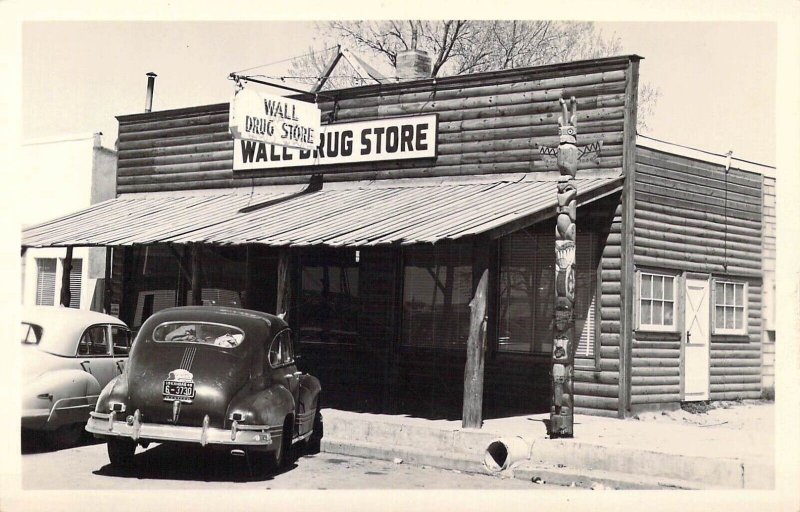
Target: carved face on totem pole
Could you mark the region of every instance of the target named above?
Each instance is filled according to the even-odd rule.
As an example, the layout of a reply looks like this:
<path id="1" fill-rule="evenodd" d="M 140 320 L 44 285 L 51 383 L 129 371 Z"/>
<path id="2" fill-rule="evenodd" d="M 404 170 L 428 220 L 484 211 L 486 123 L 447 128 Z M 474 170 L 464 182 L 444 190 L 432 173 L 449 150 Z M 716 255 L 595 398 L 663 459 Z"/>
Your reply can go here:
<path id="1" fill-rule="evenodd" d="M 561 98 L 560 102 L 562 110 L 562 114 L 559 118 L 559 132 L 560 140 L 558 149 L 557 160 L 558 168 L 563 177 L 567 175 L 573 178 L 576 176 L 579 154 L 579 150 L 577 146 L 577 117 L 576 112 L 577 106 L 577 102 L 573 96 L 570 101 L 571 111 L 571 116 L 568 112 L 567 103 Z"/>

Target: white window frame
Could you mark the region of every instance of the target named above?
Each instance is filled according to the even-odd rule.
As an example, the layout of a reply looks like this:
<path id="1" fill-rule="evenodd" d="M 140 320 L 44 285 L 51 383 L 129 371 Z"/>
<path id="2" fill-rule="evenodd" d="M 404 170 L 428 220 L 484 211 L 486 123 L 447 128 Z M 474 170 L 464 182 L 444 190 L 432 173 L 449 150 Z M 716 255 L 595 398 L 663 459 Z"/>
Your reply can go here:
<path id="1" fill-rule="evenodd" d="M 744 281 L 738 281 L 726 278 L 712 278 L 711 309 L 711 333 L 715 335 L 727 335 L 746 336 L 748 333 L 748 298 L 749 296 L 748 283 Z M 743 323 L 741 328 L 721 328 L 717 327 L 717 306 L 725 308 L 735 309 L 740 306 L 743 311 Z M 737 286 L 741 286 L 743 295 L 742 306 L 719 304 L 717 302 L 717 284 L 729 284 L 734 285 L 734 294 Z"/>
<path id="2" fill-rule="evenodd" d="M 679 306 L 680 300 L 678 284 L 680 276 L 672 273 L 642 269 L 636 271 L 635 309 L 636 325 L 636 329 L 640 331 L 659 332 L 678 332 L 679 328 L 679 320 L 678 316 L 680 310 Z M 643 275 L 648 275 L 656 277 L 668 278 L 672 279 L 672 318 L 673 320 L 672 325 L 666 325 L 649 323 L 647 324 L 642 323 L 641 312 L 641 305 L 642 295 L 641 288 Z M 663 303 L 669 302 L 663 299 L 659 299 L 651 298 L 651 300 L 659 300 Z"/>

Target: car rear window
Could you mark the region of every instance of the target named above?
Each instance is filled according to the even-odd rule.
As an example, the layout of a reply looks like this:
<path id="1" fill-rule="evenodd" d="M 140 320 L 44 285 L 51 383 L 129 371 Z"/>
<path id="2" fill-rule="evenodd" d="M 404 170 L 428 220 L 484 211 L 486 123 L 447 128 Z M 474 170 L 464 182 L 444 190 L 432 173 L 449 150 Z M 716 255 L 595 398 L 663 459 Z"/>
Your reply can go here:
<path id="1" fill-rule="evenodd" d="M 38 344 L 40 341 L 42 336 L 43 328 L 39 325 L 22 322 L 21 325 L 21 343 L 26 344 Z"/>
<path id="2" fill-rule="evenodd" d="M 239 328 L 223 324 L 200 322 L 168 322 L 158 325 L 153 332 L 153 341 L 167 343 L 197 343 L 211 345 L 226 348 L 238 347 L 244 339 L 244 333 Z"/>

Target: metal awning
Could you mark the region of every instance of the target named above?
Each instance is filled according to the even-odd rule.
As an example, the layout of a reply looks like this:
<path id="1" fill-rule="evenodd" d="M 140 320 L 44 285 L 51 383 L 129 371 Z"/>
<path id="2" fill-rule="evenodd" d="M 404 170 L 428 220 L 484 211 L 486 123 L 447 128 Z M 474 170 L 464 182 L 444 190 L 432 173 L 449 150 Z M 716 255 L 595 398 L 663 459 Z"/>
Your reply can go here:
<path id="1" fill-rule="evenodd" d="M 350 187 L 335 186 L 304 195 L 293 194 L 224 192 L 196 195 L 176 193 L 158 196 L 124 195 L 50 221 L 23 229 L 22 245 L 26 247 L 107 246 L 164 243 L 202 243 L 227 245 L 256 243 L 274 246 L 365 246 L 387 244 L 430 243 L 484 233 L 496 234 L 511 225 L 516 229 L 555 214 L 557 184 L 553 181 L 518 180 L 475 183 L 438 183 L 421 186 L 396 185 L 378 182 Z M 579 205 L 621 189 L 623 179 L 619 176 L 574 180 L 579 192 Z M 275 203 L 243 213 L 241 208 L 277 199 Z"/>

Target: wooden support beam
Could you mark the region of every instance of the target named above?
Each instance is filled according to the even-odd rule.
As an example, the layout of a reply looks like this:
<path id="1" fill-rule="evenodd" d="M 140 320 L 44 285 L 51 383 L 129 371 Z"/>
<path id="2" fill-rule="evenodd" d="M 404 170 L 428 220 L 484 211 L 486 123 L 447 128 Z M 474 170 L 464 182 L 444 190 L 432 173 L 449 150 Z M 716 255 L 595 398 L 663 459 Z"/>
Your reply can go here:
<path id="1" fill-rule="evenodd" d="M 484 363 L 486 347 L 486 309 L 488 290 L 488 269 L 483 272 L 474 296 L 470 304 L 471 313 L 470 320 L 470 329 L 467 344 L 467 359 L 465 367 L 462 424 L 462 428 L 480 428 L 482 424 L 482 406 L 484 371 Z"/>
<path id="2" fill-rule="evenodd" d="M 112 269 L 113 263 L 113 253 L 114 249 L 111 247 L 105 247 L 105 267 L 104 280 L 103 303 L 103 309 L 106 314 L 111 314 L 111 306 L 113 295 L 113 289 L 112 285 L 113 273 Z"/>
<path id="3" fill-rule="evenodd" d="M 202 305 L 202 300 L 201 267 L 202 263 L 201 252 L 202 247 L 198 244 L 192 244 L 191 249 L 191 268 L 192 272 L 191 279 L 191 305 Z"/>
<path id="4" fill-rule="evenodd" d="M 284 318 L 288 317 L 288 314 L 291 302 L 292 283 L 291 282 L 291 256 L 290 249 L 287 248 L 280 250 L 277 271 L 277 290 L 276 313 L 280 315 L 284 314 Z"/>
<path id="5" fill-rule="evenodd" d="M 70 274 L 72 269 L 73 247 L 69 245 L 66 249 L 66 255 L 63 261 L 61 289 L 60 298 L 60 306 L 69 307 L 71 301 L 70 278 Z"/>

